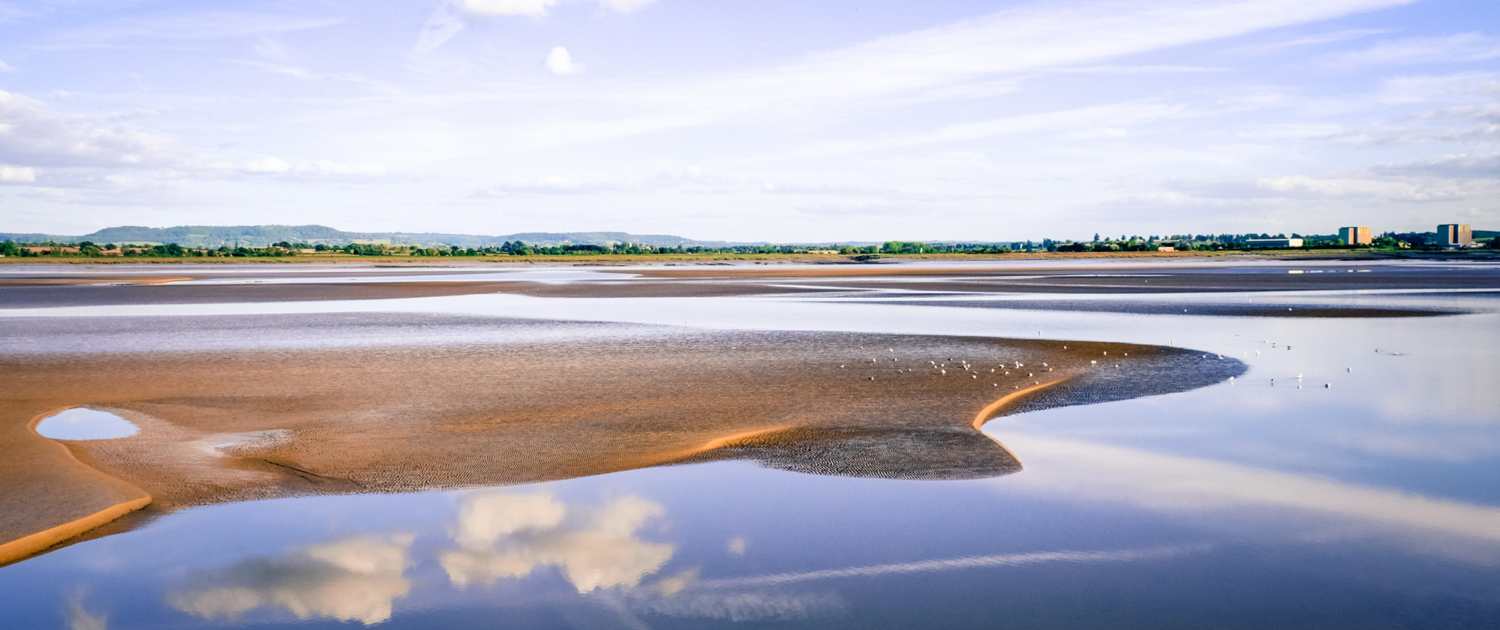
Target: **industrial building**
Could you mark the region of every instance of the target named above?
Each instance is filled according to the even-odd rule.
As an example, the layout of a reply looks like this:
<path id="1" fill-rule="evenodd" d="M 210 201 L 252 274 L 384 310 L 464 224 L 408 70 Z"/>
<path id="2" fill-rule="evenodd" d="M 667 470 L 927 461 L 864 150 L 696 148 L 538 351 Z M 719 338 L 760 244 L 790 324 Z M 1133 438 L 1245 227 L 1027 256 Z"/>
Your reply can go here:
<path id="1" fill-rule="evenodd" d="M 1437 241 L 1440 246 L 1452 248 L 1469 247 L 1474 245 L 1470 224 L 1444 224 L 1437 227 Z"/>
<path id="2" fill-rule="evenodd" d="M 1346 245 L 1354 246 L 1361 245 L 1371 245 L 1373 241 L 1371 228 L 1367 227 L 1344 227 L 1339 229 L 1339 239 Z"/>

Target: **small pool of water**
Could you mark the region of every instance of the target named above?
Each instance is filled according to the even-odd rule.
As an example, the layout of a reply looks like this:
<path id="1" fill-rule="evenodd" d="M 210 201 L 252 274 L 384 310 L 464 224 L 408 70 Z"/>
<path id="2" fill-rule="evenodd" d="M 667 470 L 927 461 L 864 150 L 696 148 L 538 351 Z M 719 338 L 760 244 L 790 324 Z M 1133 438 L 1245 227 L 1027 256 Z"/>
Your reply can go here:
<path id="1" fill-rule="evenodd" d="M 36 431 L 44 437 L 63 440 L 89 440 L 112 439 L 127 437 L 137 434 L 138 429 L 134 424 L 115 414 L 86 408 L 72 408 L 43 419 L 36 427 Z"/>

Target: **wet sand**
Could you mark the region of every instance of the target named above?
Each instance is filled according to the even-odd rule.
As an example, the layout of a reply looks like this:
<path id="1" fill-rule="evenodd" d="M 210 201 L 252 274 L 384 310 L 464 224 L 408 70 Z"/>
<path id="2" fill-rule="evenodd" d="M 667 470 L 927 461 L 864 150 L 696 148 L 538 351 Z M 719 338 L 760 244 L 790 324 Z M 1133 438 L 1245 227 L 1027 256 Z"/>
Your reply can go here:
<path id="1" fill-rule="evenodd" d="M 323 493 L 394 492 L 527 483 L 712 459 L 746 459 L 797 472 L 919 479 L 974 478 L 1014 473 L 1021 464 L 1008 450 L 976 429 L 976 414 L 1003 414 L 1052 405 L 1085 403 L 1201 387 L 1239 373 L 1243 365 L 1182 350 L 1136 345 L 885 335 L 674 331 L 660 336 L 559 343 L 382 348 L 334 351 L 7 356 L 0 360 L 0 423 L 10 456 L 0 462 L 0 535 L 9 562 L 27 556 L 148 497 L 147 514 L 213 503 Z M 117 413 L 141 427 L 138 435 L 120 439 L 58 443 L 29 429 L 38 419 L 62 408 L 84 405 Z M 1055 386 L 996 402 L 1044 382 Z M 52 529 L 57 536 L 27 538 Z"/>

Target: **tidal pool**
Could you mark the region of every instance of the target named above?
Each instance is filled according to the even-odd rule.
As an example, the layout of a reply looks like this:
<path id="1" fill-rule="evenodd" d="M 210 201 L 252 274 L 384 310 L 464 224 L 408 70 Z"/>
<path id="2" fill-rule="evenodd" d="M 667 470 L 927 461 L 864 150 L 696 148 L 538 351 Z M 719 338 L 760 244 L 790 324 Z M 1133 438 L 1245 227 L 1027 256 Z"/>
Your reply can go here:
<path id="1" fill-rule="evenodd" d="M 139 430 L 134 424 L 115 414 L 88 408 L 72 408 L 44 418 L 36 425 L 35 430 L 44 437 L 61 440 L 90 440 L 113 439 L 128 437 L 136 434 Z"/>
<path id="2" fill-rule="evenodd" d="M 1192 391 L 1004 416 L 983 426 L 1025 466 L 1003 477 L 938 481 L 821 476 L 733 461 L 659 467 L 530 485 L 409 494 L 303 497 L 208 506 L 171 513 L 118 534 L 88 540 L 0 569 L 6 623 L 18 627 L 696 628 L 710 626 L 813 628 L 1500 628 L 1500 387 L 1500 296 L 1483 293 L 1306 293 L 1253 295 L 1254 302 L 1462 311 L 1442 317 L 1303 319 L 1026 310 L 867 303 L 854 298 L 829 305 L 793 299 L 553 300 L 484 296 L 340 306 L 349 323 L 296 327 L 291 313 L 244 315 L 235 334 L 279 347 L 289 339 L 332 346 L 406 342 L 445 344 L 505 337 L 473 319 L 489 314 L 621 321 L 648 325 L 657 318 L 709 327 L 902 332 L 1113 340 L 1189 347 L 1243 361 L 1249 370 L 1237 379 Z M 81 320 L 60 332 L 72 346 L 135 347 L 222 335 L 191 316 Z M 1199 308 L 1213 296 L 1088 297 Z M 383 312 L 442 314 L 425 326 Z M 14 319 L 4 325 L 44 331 L 38 320 Z"/>

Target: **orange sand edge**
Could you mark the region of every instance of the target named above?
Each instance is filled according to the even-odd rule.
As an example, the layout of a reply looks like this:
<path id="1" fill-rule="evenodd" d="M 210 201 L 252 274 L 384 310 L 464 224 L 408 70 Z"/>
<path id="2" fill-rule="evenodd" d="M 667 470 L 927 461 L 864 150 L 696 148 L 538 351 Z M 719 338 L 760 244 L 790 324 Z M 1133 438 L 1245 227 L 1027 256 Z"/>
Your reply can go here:
<path id="1" fill-rule="evenodd" d="M 131 512 L 144 508 L 152 502 L 150 495 L 117 504 L 88 516 L 32 534 L 16 540 L 0 545 L 0 564 L 12 562 L 40 552 L 60 543 L 113 521 Z"/>
<path id="2" fill-rule="evenodd" d="M 116 504 L 82 518 L 65 523 L 4 543 L 0 543 L 0 566 L 30 556 L 118 519 L 129 513 L 143 508 L 152 503 L 153 499 L 150 495 L 132 484 L 111 476 L 110 479 L 140 495 L 136 498 Z M 82 466 L 98 470 L 78 460 L 63 444 L 39 434 L 36 428 L 42 419 L 59 413 L 69 407 L 63 407 L 39 414 L 28 423 L 26 428 L 41 439 L 46 439 L 65 452 L 70 459 Z"/>
<path id="3" fill-rule="evenodd" d="M 1013 402 L 1021 397 L 1066 381 L 1071 377 L 1051 381 L 1013 392 L 1002 397 L 991 403 L 979 411 L 975 416 L 972 425 L 976 430 L 982 430 L 982 426 L 991 419 L 994 414 L 1008 404 Z M 1020 458 L 1000 441 L 990 437 L 1017 462 L 1021 462 Z"/>

